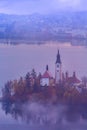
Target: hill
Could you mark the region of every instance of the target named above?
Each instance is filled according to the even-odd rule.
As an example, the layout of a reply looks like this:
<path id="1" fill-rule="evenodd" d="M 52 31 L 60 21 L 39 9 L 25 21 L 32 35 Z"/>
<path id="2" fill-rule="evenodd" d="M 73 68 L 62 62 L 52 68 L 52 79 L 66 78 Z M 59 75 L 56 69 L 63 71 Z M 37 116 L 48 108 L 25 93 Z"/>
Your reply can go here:
<path id="1" fill-rule="evenodd" d="M 55 41 L 70 42 L 73 44 L 86 45 L 87 36 L 86 38 L 87 32 L 87 12 L 69 12 L 71 13 L 65 12 L 67 13 L 61 12 L 63 13 L 59 13 L 50 15 L 42 15 L 38 14 L 26 15 L 16 15 L 0 14 L 0 39 L 4 39 L 7 41 L 9 40 L 7 39 L 14 40 L 20 40 L 37 41 L 50 41 L 48 40 Z M 79 40 L 79 43 L 77 44 L 76 40 Z"/>

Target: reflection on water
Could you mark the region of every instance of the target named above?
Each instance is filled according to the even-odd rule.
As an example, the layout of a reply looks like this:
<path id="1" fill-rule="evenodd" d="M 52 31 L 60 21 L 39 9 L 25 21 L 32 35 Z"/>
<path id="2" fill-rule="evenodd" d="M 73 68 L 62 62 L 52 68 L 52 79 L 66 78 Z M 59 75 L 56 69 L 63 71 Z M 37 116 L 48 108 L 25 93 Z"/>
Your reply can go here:
<path id="1" fill-rule="evenodd" d="M 86 130 L 87 128 L 87 105 L 83 106 L 77 106 L 79 105 L 73 106 L 67 106 L 59 105 L 45 104 L 34 102 L 25 103 L 25 104 L 16 103 L 12 105 L 4 102 L 3 107 L 3 109 L 8 119 L 9 113 L 12 117 L 10 121 L 11 121 L 13 117 L 18 122 L 14 121 L 14 123 L 11 122 L 9 126 L 11 129 L 11 127 L 15 129 L 16 128 L 22 128 L 22 130 L 26 129 L 31 128 L 31 130 L 35 130 L 39 129 L 39 130 L 43 129 L 52 130 L 59 130 L 57 129 L 64 130 Z M 20 118 L 22 120 L 19 122 Z M 11 125 L 11 124 L 15 124 L 16 125 Z"/>

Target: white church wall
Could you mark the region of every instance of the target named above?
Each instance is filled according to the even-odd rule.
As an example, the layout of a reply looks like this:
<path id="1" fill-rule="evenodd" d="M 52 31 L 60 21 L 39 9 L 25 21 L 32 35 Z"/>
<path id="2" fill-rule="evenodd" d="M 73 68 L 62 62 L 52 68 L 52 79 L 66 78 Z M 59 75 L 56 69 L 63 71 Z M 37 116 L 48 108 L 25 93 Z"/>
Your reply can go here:
<path id="1" fill-rule="evenodd" d="M 55 77 L 56 83 L 60 83 L 59 82 L 61 79 L 61 64 L 57 63 L 55 67 Z"/>
<path id="2" fill-rule="evenodd" d="M 41 85 L 44 86 L 46 85 L 49 86 L 49 78 L 42 78 L 41 81 Z"/>

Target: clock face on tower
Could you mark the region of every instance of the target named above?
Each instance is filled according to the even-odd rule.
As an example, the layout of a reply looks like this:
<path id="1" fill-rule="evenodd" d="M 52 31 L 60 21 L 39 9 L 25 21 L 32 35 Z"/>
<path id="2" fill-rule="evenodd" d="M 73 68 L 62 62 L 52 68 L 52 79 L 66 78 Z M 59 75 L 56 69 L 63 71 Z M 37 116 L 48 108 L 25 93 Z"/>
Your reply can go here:
<path id="1" fill-rule="evenodd" d="M 56 71 L 59 72 L 60 66 L 58 63 L 56 66 Z"/>
<path id="2" fill-rule="evenodd" d="M 60 64 L 57 63 L 56 68 L 59 69 L 60 68 Z"/>

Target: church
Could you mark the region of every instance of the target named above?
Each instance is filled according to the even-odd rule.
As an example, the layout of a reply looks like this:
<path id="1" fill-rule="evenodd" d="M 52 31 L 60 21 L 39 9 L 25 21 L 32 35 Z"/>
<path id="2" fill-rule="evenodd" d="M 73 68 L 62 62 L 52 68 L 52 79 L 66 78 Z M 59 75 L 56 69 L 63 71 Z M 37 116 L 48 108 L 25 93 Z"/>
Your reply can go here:
<path id="1" fill-rule="evenodd" d="M 61 72 L 62 74 L 61 69 L 61 65 L 62 65 L 60 56 L 59 49 L 58 51 L 55 64 L 55 77 L 54 79 L 49 70 L 49 68 L 47 64 L 46 69 L 44 73 L 41 78 L 41 85 L 44 86 L 52 86 L 59 83 L 62 79 L 62 75 Z"/>
<path id="2" fill-rule="evenodd" d="M 55 67 L 55 77 L 53 77 L 49 70 L 49 68 L 47 64 L 46 69 L 44 73 L 41 77 L 41 81 L 40 82 L 41 86 L 52 86 L 59 85 L 57 84 L 64 82 L 62 83 L 66 83 L 70 85 L 68 86 L 80 84 L 81 81 L 76 77 L 76 73 L 74 71 L 73 74 L 70 78 L 67 71 L 65 74 L 62 72 L 62 65 L 61 58 L 59 50 L 58 50 L 56 58 Z"/>

